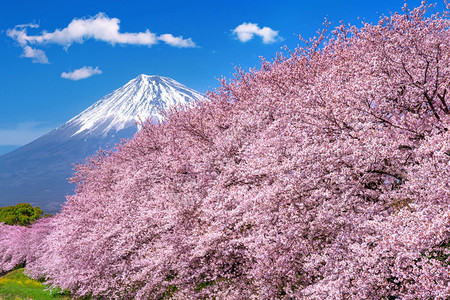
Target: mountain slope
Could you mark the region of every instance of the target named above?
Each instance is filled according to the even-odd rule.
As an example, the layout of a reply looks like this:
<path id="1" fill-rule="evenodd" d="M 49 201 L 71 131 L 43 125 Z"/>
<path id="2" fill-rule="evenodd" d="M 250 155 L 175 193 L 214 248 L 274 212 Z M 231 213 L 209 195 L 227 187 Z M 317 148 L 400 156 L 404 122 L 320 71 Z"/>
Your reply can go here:
<path id="1" fill-rule="evenodd" d="M 0 157 L 0 206 L 15 204 L 21 202 L 28 202 L 39 206 L 47 212 L 57 212 L 65 199 L 65 195 L 70 194 L 74 187 L 66 181 L 72 175 L 72 163 L 83 162 L 85 157 L 95 153 L 98 148 L 116 144 L 122 139 L 132 137 L 137 130 L 136 122 L 149 118 L 155 122 L 161 121 L 165 111 L 176 106 L 188 106 L 203 98 L 201 94 L 167 77 L 140 75 L 120 88 L 107 95 L 67 122 L 49 133 L 18 149 Z"/>

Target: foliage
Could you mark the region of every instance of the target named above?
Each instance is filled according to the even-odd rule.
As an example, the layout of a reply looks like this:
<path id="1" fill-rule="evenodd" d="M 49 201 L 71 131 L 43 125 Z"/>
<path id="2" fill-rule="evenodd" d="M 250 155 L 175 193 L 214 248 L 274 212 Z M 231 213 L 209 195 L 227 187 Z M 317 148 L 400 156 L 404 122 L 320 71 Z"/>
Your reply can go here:
<path id="1" fill-rule="evenodd" d="M 30 279 L 30 278 L 23 274 L 24 270 L 22 267 L 21 269 L 17 269 L 5 275 L 0 277 L 0 299 L 36 299 L 40 300 L 53 299 L 70 299 L 70 298 L 67 292 L 63 293 L 59 290 L 60 291 L 53 291 L 47 290 L 45 285 L 38 281 Z"/>
<path id="2" fill-rule="evenodd" d="M 14 206 L 0 207 L 0 223 L 4 223 L 10 225 L 18 225 L 25 226 L 29 225 L 34 221 L 42 217 L 43 213 L 39 206 L 33 207 L 28 203 L 21 203 Z"/>
<path id="3" fill-rule="evenodd" d="M 89 295 L 114 299 L 205 298 L 230 299 L 394 299 L 444 299 L 450 294 L 448 265 L 450 249 L 450 106 L 450 21 L 446 12 L 427 15 L 428 6 L 424 4 L 418 8 L 382 17 L 378 24 L 365 24 L 360 28 L 341 24 L 327 37 L 323 32 L 285 57 L 281 53 L 273 63 L 264 61 L 261 70 L 239 71 L 234 81 L 223 81 L 220 89 L 209 94 L 210 100 L 191 110 L 170 112 L 165 123 L 154 126 L 147 122 L 131 141 L 111 153 L 102 152 L 78 167 L 73 179 L 78 185 L 76 194 L 69 197 L 61 213 L 51 219 L 50 233 L 41 238 L 44 242 L 27 261 L 28 272 L 36 277 L 45 276 L 50 284 L 70 290 L 76 297 Z"/>

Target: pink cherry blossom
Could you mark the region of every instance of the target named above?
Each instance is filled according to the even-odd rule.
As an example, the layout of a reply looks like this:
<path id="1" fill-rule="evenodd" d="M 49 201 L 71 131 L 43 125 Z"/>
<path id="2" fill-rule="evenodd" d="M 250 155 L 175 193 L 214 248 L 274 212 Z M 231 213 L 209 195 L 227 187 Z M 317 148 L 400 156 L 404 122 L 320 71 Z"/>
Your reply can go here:
<path id="1" fill-rule="evenodd" d="M 238 71 L 234 80 L 222 80 L 222 87 L 208 94 L 209 100 L 192 109 L 170 112 L 165 122 L 156 126 L 146 122 L 134 138 L 110 152 L 101 151 L 78 167 L 72 180 L 78 183 L 76 194 L 69 197 L 62 211 L 52 219 L 50 233 L 44 237 L 26 268 L 35 277 L 45 276 L 50 284 L 69 290 L 77 297 L 90 295 L 96 298 L 121 299 L 201 298 L 242 299 L 449 299 L 450 229 L 450 24 L 448 12 L 429 14 L 430 6 L 424 3 L 412 11 L 405 5 L 403 12 L 381 17 L 377 24 L 362 24 L 361 28 L 342 24 L 329 33 L 325 30 L 293 51 L 279 54 L 273 62 L 263 61 L 260 70 Z M 24 230 L 2 226 L 0 237 L 8 239 L 8 230 Z M 25 255 L 13 259 L 21 263 Z"/>

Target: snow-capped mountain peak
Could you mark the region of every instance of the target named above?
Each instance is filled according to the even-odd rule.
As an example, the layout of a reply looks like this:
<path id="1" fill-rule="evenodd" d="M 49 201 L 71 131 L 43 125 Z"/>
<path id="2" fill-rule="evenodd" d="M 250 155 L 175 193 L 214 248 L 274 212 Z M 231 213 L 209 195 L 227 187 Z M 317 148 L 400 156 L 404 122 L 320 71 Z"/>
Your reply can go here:
<path id="1" fill-rule="evenodd" d="M 158 76 L 149 76 L 143 74 L 133 79 L 120 88 L 107 95 L 67 122 L 45 135 L 22 147 L 4 155 L 0 156 L 0 202 L 2 206 L 26 202 L 39 206 L 47 212 L 54 213 L 60 209 L 60 205 L 65 201 L 65 196 L 72 193 L 74 186 L 67 182 L 67 178 L 71 177 L 73 173 L 72 164 L 84 162 L 87 156 L 94 155 L 99 148 L 107 149 L 125 139 L 132 138 L 138 129 L 135 122 L 152 118 L 155 122 L 162 119 L 164 111 L 176 106 L 191 105 L 198 100 L 202 100 L 205 96 L 169 78 Z"/>
<path id="2" fill-rule="evenodd" d="M 203 99 L 203 95 L 193 90 L 170 78 L 154 75 L 149 75 L 141 74 L 120 88 L 107 95 L 75 117 L 65 124 L 71 127 L 75 126 L 79 128 L 73 135 L 84 133 L 92 135 L 107 134 L 112 131 L 117 131 L 129 126 L 134 125 L 136 121 L 145 120 L 150 117 L 155 123 L 163 119 L 163 112 L 176 106 L 191 106 L 195 101 Z"/>

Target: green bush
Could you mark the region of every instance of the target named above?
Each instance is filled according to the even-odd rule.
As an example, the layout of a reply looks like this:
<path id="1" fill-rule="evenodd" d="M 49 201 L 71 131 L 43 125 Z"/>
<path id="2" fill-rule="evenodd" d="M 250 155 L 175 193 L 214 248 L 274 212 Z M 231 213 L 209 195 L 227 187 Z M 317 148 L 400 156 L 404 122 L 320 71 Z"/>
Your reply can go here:
<path id="1" fill-rule="evenodd" d="M 34 221 L 42 217 L 43 217 L 43 212 L 39 206 L 34 207 L 28 203 L 21 203 L 13 206 L 0 207 L 0 223 L 4 223 L 10 225 L 18 225 L 25 226 L 30 225 Z"/>

